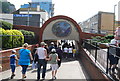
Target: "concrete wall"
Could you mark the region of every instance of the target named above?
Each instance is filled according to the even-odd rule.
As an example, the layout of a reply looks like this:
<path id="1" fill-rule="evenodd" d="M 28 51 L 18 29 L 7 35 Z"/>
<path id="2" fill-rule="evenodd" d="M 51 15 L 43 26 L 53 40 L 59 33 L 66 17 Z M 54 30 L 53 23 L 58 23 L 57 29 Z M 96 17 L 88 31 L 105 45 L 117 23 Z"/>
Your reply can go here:
<path id="1" fill-rule="evenodd" d="M 13 14 L 0 14 L 0 20 L 2 20 L 10 23 L 13 24 Z"/>
<path id="2" fill-rule="evenodd" d="M 101 16 L 101 24 L 100 22 L 101 25 L 100 26 L 101 30 L 106 30 L 106 31 L 109 30 L 112 32 L 108 32 L 110 33 L 108 34 L 113 34 L 113 33 L 112 29 L 113 31 L 114 18 L 114 14 L 106 13 L 102 13 Z M 103 31 L 103 32 L 104 32 L 104 31 Z"/>

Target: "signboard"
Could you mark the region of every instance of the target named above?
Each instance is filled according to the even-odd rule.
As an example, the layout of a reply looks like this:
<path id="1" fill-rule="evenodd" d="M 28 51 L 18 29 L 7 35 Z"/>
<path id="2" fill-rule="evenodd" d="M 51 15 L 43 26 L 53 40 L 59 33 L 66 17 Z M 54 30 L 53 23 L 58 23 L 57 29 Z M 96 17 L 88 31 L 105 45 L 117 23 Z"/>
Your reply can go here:
<path id="1" fill-rule="evenodd" d="M 32 17 L 32 15 L 30 14 L 15 14 L 12 16 L 17 17 Z"/>

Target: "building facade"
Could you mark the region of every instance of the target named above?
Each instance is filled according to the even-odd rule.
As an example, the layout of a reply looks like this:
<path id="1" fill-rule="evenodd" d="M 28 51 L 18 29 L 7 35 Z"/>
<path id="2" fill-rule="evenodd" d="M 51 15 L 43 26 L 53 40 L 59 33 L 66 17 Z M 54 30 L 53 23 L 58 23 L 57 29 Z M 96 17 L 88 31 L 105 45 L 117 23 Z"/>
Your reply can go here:
<path id="1" fill-rule="evenodd" d="M 114 26 L 113 28 L 114 22 L 114 13 L 104 12 L 98 12 L 98 13 L 85 21 L 81 23 L 80 24 L 81 28 L 83 32 L 91 33 L 106 34 L 113 34 L 113 30 Z"/>
<path id="2" fill-rule="evenodd" d="M 13 24 L 13 14 L 2 14 L 4 13 L 0 14 L 0 20 L 8 22 L 12 24 Z"/>
<path id="3" fill-rule="evenodd" d="M 21 8 L 29 8 L 27 7 L 35 8 L 39 7 L 40 9 L 46 11 L 48 13 L 49 17 L 52 17 L 54 13 L 54 5 L 52 4 L 52 0 L 31 0 L 33 1 L 28 3 L 30 4 L 27 4 L 21 5 Z"/>

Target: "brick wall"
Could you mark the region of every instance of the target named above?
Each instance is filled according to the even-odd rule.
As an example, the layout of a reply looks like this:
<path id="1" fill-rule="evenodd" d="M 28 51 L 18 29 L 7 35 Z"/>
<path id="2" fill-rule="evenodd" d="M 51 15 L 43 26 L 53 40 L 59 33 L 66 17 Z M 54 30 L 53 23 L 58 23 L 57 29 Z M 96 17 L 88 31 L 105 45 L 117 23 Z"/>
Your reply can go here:
<path id="1" fill-rule="evenodd" d="M 2 71 L 4 71 L 10 69 L 10 64 L 9 66 L 10 60 L 9 62 L 9 57 L 11 54 L 11 50 L 13 49 L 8 49 L 10 50 L 5 50 L 1 51 L 0 55 L 2 58 L 1 60 L 0 58 L 0 62 L 2 62 Z M 29 45 L 28 49 L 32 51 L 30 52 L 32 52 L 35 46 L 36 45 Z M 17 52 L 16 56 L 17 55 L 18 58 L 19 56 L 18 51 L 22 48 L 24 47 L 20 47 L 18 48 L 14 48 Z M 18 67 L 18 62 L 17 65 Z"/>

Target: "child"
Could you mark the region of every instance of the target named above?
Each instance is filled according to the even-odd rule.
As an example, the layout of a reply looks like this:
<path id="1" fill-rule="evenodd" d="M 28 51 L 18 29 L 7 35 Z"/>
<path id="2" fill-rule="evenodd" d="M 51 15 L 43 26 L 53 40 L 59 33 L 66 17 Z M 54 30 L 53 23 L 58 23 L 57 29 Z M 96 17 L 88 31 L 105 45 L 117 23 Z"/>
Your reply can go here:
<path id="1" fill-rule="evenodd" d="M 48 61 L 49 59 L 51 64 L 52 70 L 52 79 L 56 79 L 56 75 L 58 67 L 58 65 L 57 61 L 60 61 L 59 57 L 58 59 L 58 54 L 57 54 L 55 49 L 52 49 L 51 52 L 50 56 L 49 54 L 49 58 Z"/>
<path id="2" fill-rule="evenodd" d="M 14 54 L 16 54 L 16 50 L 12 50 L 12 54 L 10 56 L 10 65 L 12 73 L 11 78 L 12 80 L 15 75 L 14 72 L 15 72 L 16 62 L 16 60 L 18 60 L 17 56 Z"/>

